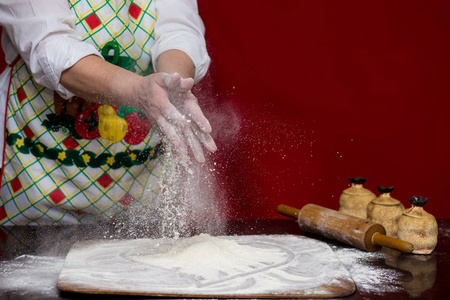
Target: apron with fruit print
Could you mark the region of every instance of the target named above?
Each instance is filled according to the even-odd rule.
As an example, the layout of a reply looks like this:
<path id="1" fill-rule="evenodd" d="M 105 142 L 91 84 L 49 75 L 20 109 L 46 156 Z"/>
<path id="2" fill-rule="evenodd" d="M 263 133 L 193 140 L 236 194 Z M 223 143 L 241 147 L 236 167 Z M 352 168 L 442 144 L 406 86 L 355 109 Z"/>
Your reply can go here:
<path id="1" fill-rule="evenodd" d="M 77 98 L 64 100 L 52 91 L 37 84 L 33 79 L 23 60 L 19 59 L 12 68 L 6 120 L 4 165 L 1 178 L 0 225 L 76 224 L 97 222 L 110 219 L 132 205 L 138 205 L 142 202 L 151 203 L 158 195 L 158 179 L 160 175 L 162 147 L 159 136 L 151 127 L 150 122 L 140 111 L 128 107 L 101 105 Z M 77 17 L 76 29 L 84 41 L 94 44 L 107 61 L 142 75 L 151 73 L 151 48 L 154 42 L 154 28 L 156 17 L 152 0 L 118 0 L 112 1 L 70 0 L 69 5 Z"/>

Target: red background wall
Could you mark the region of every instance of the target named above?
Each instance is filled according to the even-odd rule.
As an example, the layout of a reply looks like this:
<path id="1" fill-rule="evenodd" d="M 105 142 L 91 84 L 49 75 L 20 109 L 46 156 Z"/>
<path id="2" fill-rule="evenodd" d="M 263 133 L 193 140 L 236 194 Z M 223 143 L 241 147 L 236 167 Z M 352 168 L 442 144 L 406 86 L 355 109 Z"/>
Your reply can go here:
<path id="1" fill-rule="evenodd" d="M 210 72 L 195 90 L 214 128 L 214 135 L 220 150 L 209 158 L 216 171 L 221 189 L 216 199 L 228 202 L 229 218 L 279 218 L 275 207 L 281 203 L 299 207 L 310 202 L 337 209 L 339 196 L 348 185 L 348 177 L 365 176 L 368 180 L 365 186 L 376 193 L 376 185 L 394 185 L 396 190 L 391 194 L 409 208 L 408 197 L 419 194 L 430 199 L 425 209 L 439 218 L 450 218 L 449 202 L 450 186 L 449 134 L 450 24 L 450 1 L 384 1 L 216 0 L 198 0 L 200 12 L 207 29 L 207 41 L 212 61 Z"/>
<path id="2" fill-rule="evenodd" d="M 311 202 L 338 210 L 338 199 L 343 189 L 348 187 L 348 177 L 364 176 L 368 179 L 365 186 L 375 192 L 378 185 L 396 186 L 392 195 L 409 208 L 409 196 L 421 195 L 430 199 L 425 209 L 439 218 L 449 218 L 450 172 L 449 119 L 450 103 L 450 1 L 309 1 L 289 0 L 277 1 L 245 0 L 214 1 L 199 0 L 199 8 L 207 30 L 207 40 L 212 62 L 210 73 L 198 95 L 209 113 L 221 149 L 215 156 L 230 206 L 230 216 L 237 218 L 277 218 L 276 205 L 283 203 L 298 207 Z M 233 130 L 234 111 L 240 123 L 240 131 Z"/>

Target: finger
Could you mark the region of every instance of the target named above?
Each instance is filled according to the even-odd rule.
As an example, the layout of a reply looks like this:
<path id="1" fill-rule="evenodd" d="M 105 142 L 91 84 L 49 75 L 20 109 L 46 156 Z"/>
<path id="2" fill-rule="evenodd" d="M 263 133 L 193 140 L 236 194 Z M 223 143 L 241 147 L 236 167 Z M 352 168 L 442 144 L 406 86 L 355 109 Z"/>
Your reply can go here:
<path id="1" fill-rule="evenodd" d="M 159 118 L 157 122 L 157 126 L 164 141 L 167 141 L 166 147 L 167 147 L 169 151 L 179 155 L 183 158 L 187 158 L 187 147 L 185 143 L 178 133 L 174 126 L 169 122 L 163 118 Z"/>
<path id="2" fill-rule="evenodd" d="M 164 104 L 166 105 L 160 107 L 160 112 L 163 117 L 170 123 L 178 129 L 178 130 L 183 131 L 189 126 L 185 116 L 172 104 L 168 102 Z"/>
<path id="3" fill-rule="evenodd" d="M 211 152 L 215 152 L 217 150 L 217 146 L 214 141 L 210 134 L 206 133 L 203 132 L 194 127 L 191 127 L 192 130 L 198 139 L 204 146 L 205 148 Z"/>
<path id="4" fill-rule="evenodd" d="M 194 83 L 194 80 L 191 78 L 181 78 L 181 80 L 179 86 L 180 92 L 186 92 L 190 91 L 193 87 Z"/>
<path id="5" fill-rule="evenodd" d="M 190 148 L 197 162 L 202 163 L 206 162 L 205 161 L 204 153 L 201 145 L 197 137 L 192 131 L 189 127 L 185 132 L 186 137 Z"/>
<path id="6" fill-rule="evenodd" d="M 206 133 L 210 133 L 212 130 L 212 128 L 208 120 L 204 115 L 197 101 L 191 100 L 192 101 L 187 101 L 184 106 L 183 112 L 189 119 L 193 120 L 200 130 Z"/>
<path id="7" fill-rule="evenodd" d="M 170 89 L 171 89 L 175 88 L 179 86 L 182 79 L 182 78 L 178 73 L 174 73 L 172 74 L 166 74 L 164 81 L 165 85 Z"/>

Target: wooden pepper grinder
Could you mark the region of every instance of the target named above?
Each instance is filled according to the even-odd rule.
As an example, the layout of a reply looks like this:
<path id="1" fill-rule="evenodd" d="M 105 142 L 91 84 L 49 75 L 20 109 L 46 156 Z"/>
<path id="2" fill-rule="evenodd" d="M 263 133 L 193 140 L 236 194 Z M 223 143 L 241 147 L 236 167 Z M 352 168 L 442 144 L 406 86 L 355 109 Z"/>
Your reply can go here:
<path id="1" fill-rule="evenodd" d="M 380 196 L 374 199 L 368 204 L 367 209 L 367 219 L 380 224 L 384 226 L 386 230 L 386 235 L 392 237 L 397 237 L 398 227 L 398 222 L 404 210 L 404 206 L 400 202 L 400 201 L 391 197 L 391 193 L 395 188 L 391 186 L 387 187 L 379 186 L 377 188 L 380 193 Z"/>
<path id="2" fill-rule="evenodd" d="M 348 179 L 351 183 L 351 187 L 344 190 L 340 197 L 340 206 L 339 211 L 346 214 L 365 219 L 367 218 L 367 212 L 366 214 L 367 206 L 372 200 L 377 196 L 369 190 L 363 187 L 363 185 L 366 181 L 366 177 L 353 177 Z"/>
<path id="3" fill-rule="evenodd" d="M 436 220 L 434 216 L 426 212 L 422 207 L 429 201 L 426 197 L 414 196 L 409 199 L 412 207 L 404 211 L 399 221 L 398 238 L 402 240 L 410 242 L 414 245 L 414 251 L 411 253 L 420 254 L 430 254 L 436 246 L 437 242 L 438 228 Z"/>

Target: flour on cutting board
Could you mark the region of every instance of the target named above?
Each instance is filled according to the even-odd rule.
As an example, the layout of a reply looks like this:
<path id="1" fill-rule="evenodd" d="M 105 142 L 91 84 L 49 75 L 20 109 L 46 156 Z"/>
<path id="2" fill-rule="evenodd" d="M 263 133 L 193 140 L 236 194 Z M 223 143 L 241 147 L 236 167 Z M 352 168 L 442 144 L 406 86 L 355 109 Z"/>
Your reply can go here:
<path id="1" fill-rule="evenodd" d="M 145 263 L 164 268 L 170 267 L 184 273 L 194 277 L 199 281 L 207 279 L 208 281 L 215 280 L 220 280 L 228 276 L 258 272 L 267 268 L 271 268 L 280 263 L 289 263 L 294 259 L 294 255 L 285 249 L 276 247 L 256 247 L 244 244 L 240 244 L 233 240 L 214 237 L 206 234 L 201 235 L 167 244 L 159 246 L 156 254 L 146 255 L 139 255 L 131 257 L 132 260 Z"/>
<path id="2" fill-rule="evenodd" d="M 310 238 L 286 235 L 230 236 L 216 237 L 201 235 L 185 239 L 151 239 L 82 242 L 73 247 L 67 257 L 58 281 L 58 287 L 64 291 L 143 295 L 225 297 L 277 296 L 328 297 L 344 296 L 352 293 L 355 287 L 350 275 L 327 244 Z"/>

